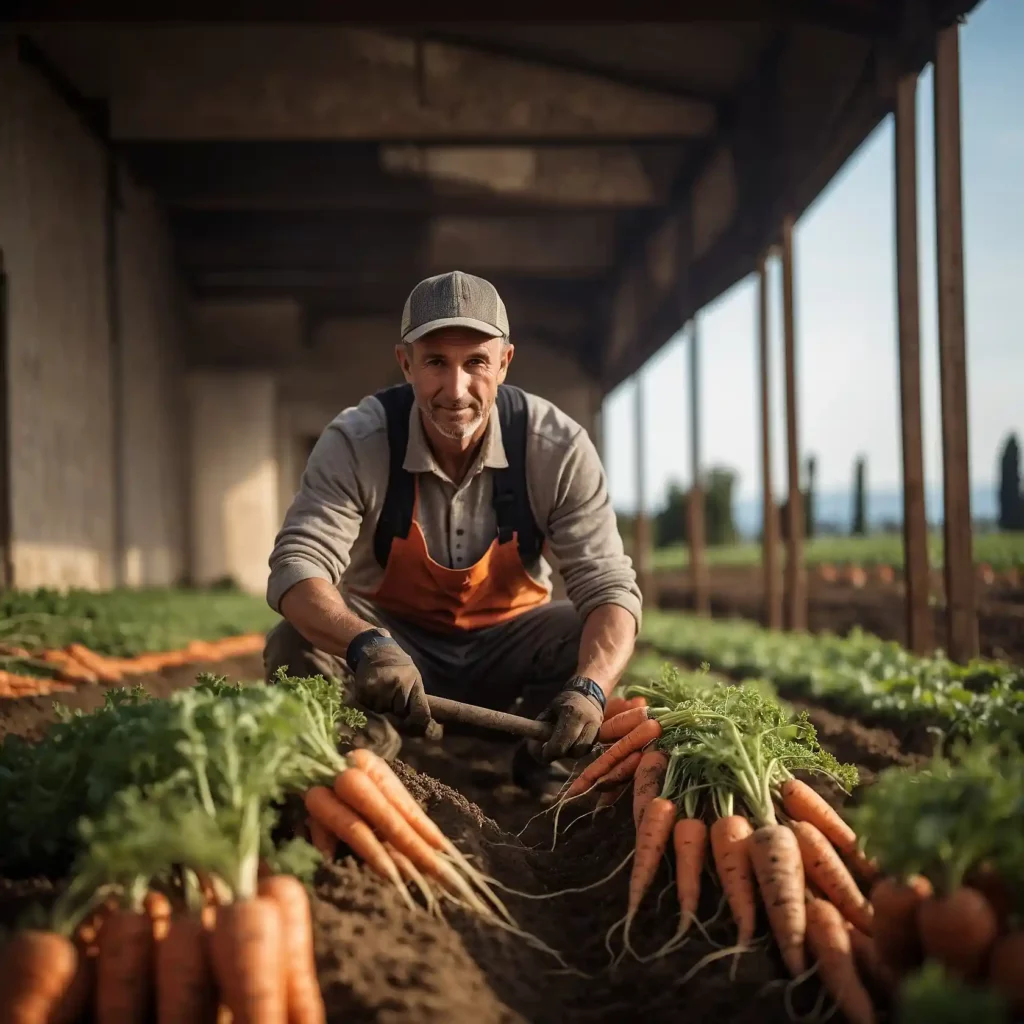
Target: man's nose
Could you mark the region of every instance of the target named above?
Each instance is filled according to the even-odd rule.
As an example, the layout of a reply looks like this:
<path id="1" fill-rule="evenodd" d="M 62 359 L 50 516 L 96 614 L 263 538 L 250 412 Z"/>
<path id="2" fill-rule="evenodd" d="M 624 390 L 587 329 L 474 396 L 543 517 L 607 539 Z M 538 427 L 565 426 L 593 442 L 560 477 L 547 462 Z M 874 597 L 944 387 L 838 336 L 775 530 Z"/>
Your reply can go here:
<path id="1" fill-rule="evenodd" d="M 449 372 L 447 376 L 446 389 L 451 397 L 455 401 L 460 401 L 468 395 L 468 387 L 470 380 L 470 375 L 460 366 L 454 366 Z"/>

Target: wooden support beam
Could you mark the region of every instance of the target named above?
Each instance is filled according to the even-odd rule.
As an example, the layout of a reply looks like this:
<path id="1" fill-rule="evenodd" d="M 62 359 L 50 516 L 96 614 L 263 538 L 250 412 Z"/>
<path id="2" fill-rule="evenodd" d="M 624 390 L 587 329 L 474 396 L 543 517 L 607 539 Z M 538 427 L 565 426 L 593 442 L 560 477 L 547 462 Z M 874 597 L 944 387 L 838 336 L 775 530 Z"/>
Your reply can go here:
<path id="1" fill-rule="evenodd" d="M 691 423 L 691 486 L 688 507 L 688 530 L 691 586 L 693 591 L 695 612 L 702 616 L 710 616 L 710 594 L 708 570 L 705 552 L 705 533 L 704 490 L 701 470 L 699 349 L 699 331 L 696 315 L 690 323 L 690 397 Z"/>
<path id="2" fill-rule="evenodd" d="M 955 23 L 937 33 L 934 69 L 934 124 L 939 356 L 943 458 L 945 581 L 947 616 L 947 653 L 953 661 L 964 662 L 977 655 L 979 648 L 972 542 L 969 465 L 962 215 L 960 82 L 959 77 L 959 26 Z"/>
<path id="3" fill-rule="evenodd" d="M 785 565 L 786 626 L 789 630 L 802 631 L 807 629 L 807 585 L 803 551 L 804 521 L 800 483 L 796 374 L 793 254 L 793 218 L 789 215 L 783 219 L 782 234 L 782 262 L 784 353 L 786 401 L 788 500 L 787 513 L 787 555 Z"/>
<path id="4" fill-rule="evenodd" d="M 642 374 L 638 372 L 634 379 L 634 422 L 636 510 L 634 528 L 634 543 L 633 560 L 639 586 L 645 604 L 656 606 L 654 578 L 651 564 L 652 538 L 651 526 L 646 507 L 646 435 L 644 415 L 644 400 Z"/>
<path id="5" fill-rule="evenodd" d="M 758 265 L 758 364 L 760 384 L 761 425 L 762 501 L 762 560 L 764 581 L 765 623 L 769 629 L 781 629 L 783 625 L 783 598 L 779 559 L 779 519 L 773 491 L 770 401 L 770 378 L 768 292 L 766 260 L 762 255 Z"/>
<path id="6" fill-rule="evenodd" d="M 895 203 L 897 266 L 898 331 L 903 479 L 903 534 L 904 546 L 906 631 L 908 648 L 918 654 L 928 654 L 934 649 L 933 620 L 929 603 L 930 579 L 928 555 L 922 427 L 918 260 L 916 114 L 917 72 L 903 75 L 898 83 L 895 116 Z"/>
<path id="7" fill-rule="evenodd" d="M 8 278 L 6 273 L 3 249 L 0 247 L 0 589 L 14 588 L 15 583 L 12 557 L 11 514 L 11 466 L 10 391 L 8 361 L 9 343 L 9 323 Z"/>

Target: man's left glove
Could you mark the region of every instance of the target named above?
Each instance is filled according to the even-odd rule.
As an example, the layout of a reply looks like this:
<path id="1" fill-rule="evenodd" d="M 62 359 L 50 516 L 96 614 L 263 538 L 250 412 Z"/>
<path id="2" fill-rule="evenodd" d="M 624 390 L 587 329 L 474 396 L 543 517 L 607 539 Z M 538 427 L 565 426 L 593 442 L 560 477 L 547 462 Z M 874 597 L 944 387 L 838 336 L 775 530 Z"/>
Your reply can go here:
<path id="1" fill-rule="evenodd" d="M 580 757 L 590 752 L 604 719 L 604 708 L 597 698 L 579 689 L 563 689 L 539 716 L 537 720 L 553 722 L 554 726 L 553 734 L 544 744 L 540 751 L 541 758 L 548 762 L 567 757 Z"/>

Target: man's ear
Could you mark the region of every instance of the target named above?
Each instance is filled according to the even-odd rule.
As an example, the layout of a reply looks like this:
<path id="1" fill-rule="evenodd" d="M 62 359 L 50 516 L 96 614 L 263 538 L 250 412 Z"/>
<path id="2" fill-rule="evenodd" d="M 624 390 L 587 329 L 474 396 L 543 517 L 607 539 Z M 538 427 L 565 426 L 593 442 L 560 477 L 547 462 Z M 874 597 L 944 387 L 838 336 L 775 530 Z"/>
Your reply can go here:
<path id="1" fill-rule="evenodd" d="M 514 346 L 510 342 L 503 350 L 501 356 L 501 361 L 498 374 L 498 383 L 502 384 L 507 376 L 508 368 L 514 354 Z"/>
<path id="2" fill-rule="evenodd" d="M 411 359 L 412 357 L 411 346 L 401 343 L 396 346 L 395 350 L 396 358 L 405 378 L 406 382 L 412 383 L 412 372 Z"/>

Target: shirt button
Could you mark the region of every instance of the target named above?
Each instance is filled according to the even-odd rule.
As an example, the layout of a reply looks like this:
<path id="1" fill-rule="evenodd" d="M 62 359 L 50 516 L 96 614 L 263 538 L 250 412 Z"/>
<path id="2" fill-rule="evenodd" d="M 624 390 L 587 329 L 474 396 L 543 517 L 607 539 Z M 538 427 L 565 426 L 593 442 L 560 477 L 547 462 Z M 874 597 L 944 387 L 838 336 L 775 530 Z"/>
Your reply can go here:
<path id="1" fill-rule="evenodd" d="M 465 532 L 463 528 L 457 528 L 455 533 L 459 536 L 462 536 Z"/>

